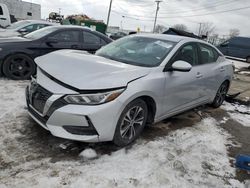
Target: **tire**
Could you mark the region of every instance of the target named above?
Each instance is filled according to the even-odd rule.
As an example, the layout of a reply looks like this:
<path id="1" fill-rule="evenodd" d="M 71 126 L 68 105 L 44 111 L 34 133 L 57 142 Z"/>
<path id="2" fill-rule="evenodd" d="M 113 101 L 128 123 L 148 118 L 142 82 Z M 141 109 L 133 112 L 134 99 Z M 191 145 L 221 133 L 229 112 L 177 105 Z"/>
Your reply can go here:
<path id="1" fill-rule="evenodd" d="M 145 126 L 147 120 L 148 112 L 147 104 L 142 100 L 140 99 L 136 99 L 127 105 L 123 111 L 119 119 L 117 124 L 113 141 L 114 144 L 120 147 L 123 147 L 130 144 L 138 138 L 143 130 Z"/>
<path id="2" fill-rule="evenodd" d="M 229 86 L 228 81 L 227 83 L 226 81 L 222 83 L 217 92 L 212 104 L 210 105 L 215 108 L 216 108 L 220 107 L 223 103 L 226 97 L 227 93 L 229 89 Z"/>
<path id="3" fill-rule="evenodd" d="M 33 59 L 28 56 L 24 54 L 15 54 L 6 58 L 6 59 L 3 64 L 3 72 L 5 76 L 11 79 L 16 80 L 23 80 L 30 79 L 31 75 L 32 75 L 35 73 L 36 69 L 35 63 L 34 63 Z"/>
<path id="4" fill-rule="evenodd" d="M 250 57 L 249 55 L 246 59 L 246 62 L 249 63 L 250 63 Z"/>

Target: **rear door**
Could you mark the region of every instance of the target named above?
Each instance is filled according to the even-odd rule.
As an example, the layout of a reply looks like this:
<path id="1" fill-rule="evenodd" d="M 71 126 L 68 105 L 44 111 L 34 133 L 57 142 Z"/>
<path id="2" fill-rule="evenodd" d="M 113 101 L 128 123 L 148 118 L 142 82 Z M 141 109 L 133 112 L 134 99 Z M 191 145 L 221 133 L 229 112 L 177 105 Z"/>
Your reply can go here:
<path id="1" fill-rule="evenodd" d="M 225 74 L 226 68 L 223 63 L 220 63 L 220 54 L 212 47 L 208 45 L 203 43 L 199 43 L 199 52 L 200 60 L 198 64 L 199 69 L 202 74 L 201 80 L 200 78 L 202 88 L 203 96 L 207 99 L 211 98 L 217 90 L 220 85 L 225 77 Z"/>
<path id="2" fill-rule="evenodd" d="M 57 50 L 66 49 L 79 49 L 79 51 L 82 47 L 82 43 L 81 42 L 82 40 L 81 35 L 81 31 L 79 30 L 62 30 L 48 36 L 43 42 L 41 45 L 41 55 L 46 54 L 53 51 Z"/>
<path id="3" fill-rule="evenodd" d="M 89 52 L 89 53 L 93 53 L 93 54 L 99 49 L 103 46 L 107 44 L 101 37 L 94 33 L 89 31 L 83 31 L 82 34 L 83 38 L 82 49 Z"/>

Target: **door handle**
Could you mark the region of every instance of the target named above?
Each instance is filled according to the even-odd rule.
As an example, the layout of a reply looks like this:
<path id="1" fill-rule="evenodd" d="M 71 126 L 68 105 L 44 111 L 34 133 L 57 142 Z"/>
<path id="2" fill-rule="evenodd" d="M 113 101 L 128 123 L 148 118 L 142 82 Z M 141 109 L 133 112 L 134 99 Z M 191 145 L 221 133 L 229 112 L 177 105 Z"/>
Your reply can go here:
<path id="1" fill-rule="evenodd" d="M 200 78 L 204 76 L 199 72 L 198 72 L 196 76 L 196 78 Z"/>
<path id="2" fill-rule="evenodd" d="M 0 18 L 2 20 L 7 20 L 7 18 Z"/>

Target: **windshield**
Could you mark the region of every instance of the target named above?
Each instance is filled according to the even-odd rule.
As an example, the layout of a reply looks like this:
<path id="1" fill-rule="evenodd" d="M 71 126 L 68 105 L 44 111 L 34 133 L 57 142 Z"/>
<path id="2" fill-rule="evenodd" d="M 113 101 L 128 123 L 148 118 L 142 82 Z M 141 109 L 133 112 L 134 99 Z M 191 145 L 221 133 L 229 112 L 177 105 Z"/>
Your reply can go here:
<path id="1" fill-rule="evenodd" d="M 128 64 L 137 65 L 135 66 L 153 67 L 158 66 L 164 59 L 169 53 L 175 45 L 176 43 L 170 41 L 159 39 L 146 37 L 134 36 L 129 36 L 131 37 L 126 37 L 116 41 L 102 48 L 96 52 L 96 55 L 104 57 L 110 59 L 122 62 Z"/>
<path id="2" fill-rule="evenodd" d="M 44 28 L 43 28 L 36 31 L 30 33 L 24 36 L 24 38 L 26 38 L 34 40 L 39 39 L 59 29 L 57 27 L 49 26 Z"/>
<path id="3" fill-rule="evenodd" d="M 7 29 L 16 29 L 22 26 L 24 26 L 29 23 L 31 22 L 28 21 L 20 21 L 16 22 L 7 27 Z"/>

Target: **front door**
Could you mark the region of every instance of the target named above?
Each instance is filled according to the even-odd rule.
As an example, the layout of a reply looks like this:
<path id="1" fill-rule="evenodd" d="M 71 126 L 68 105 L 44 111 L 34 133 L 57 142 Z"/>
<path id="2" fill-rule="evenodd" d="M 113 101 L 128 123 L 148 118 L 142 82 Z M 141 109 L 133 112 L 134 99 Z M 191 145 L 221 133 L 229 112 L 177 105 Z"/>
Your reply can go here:
<path id="1" fill-rule="evenodd" d="M 199 60 L 198 51 L 198 46 L 194 43 L 189 43 L 180 48 L 180 49 L 174 57 L 169 63 L 171 64 L 179 60 L 185 61 L 189 63 L 194 67 L 188 72 L 171 71 L 166 73 L 165 93 L 164 102 L 165 107 L 164 108 L 165 114 L 169 114 L 184 110 L 189 107 L 195 105 L 203 100 L 204 94 L 201 80 L 203 75 L 200 69 L 197 65 Z"/>

